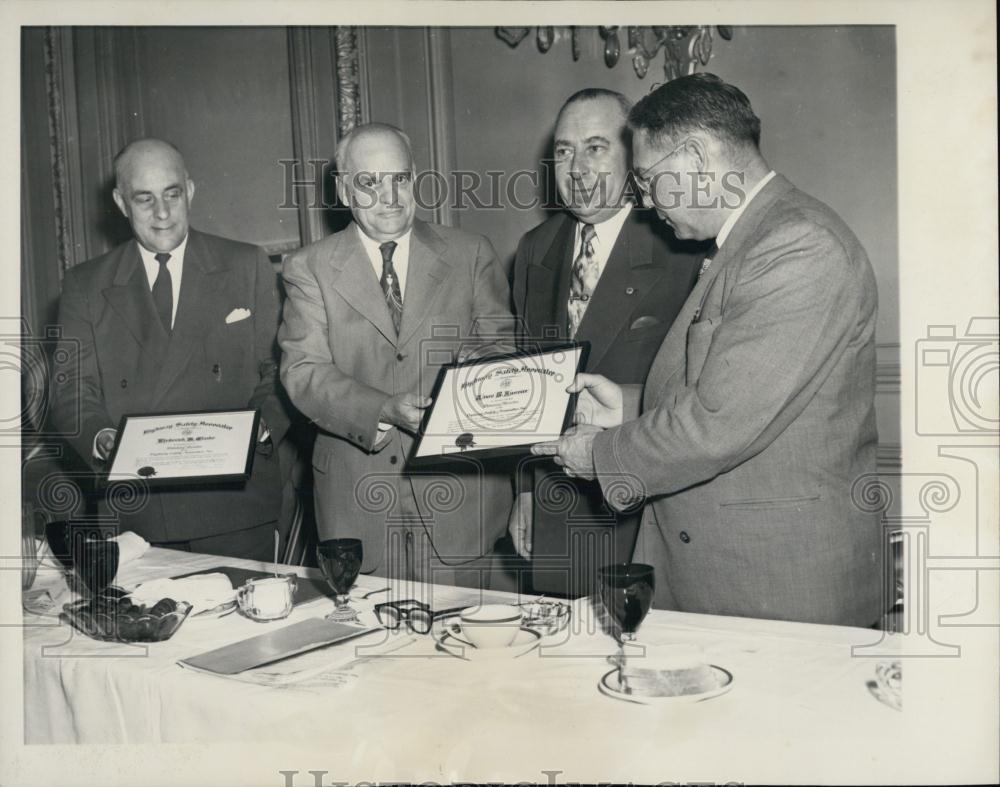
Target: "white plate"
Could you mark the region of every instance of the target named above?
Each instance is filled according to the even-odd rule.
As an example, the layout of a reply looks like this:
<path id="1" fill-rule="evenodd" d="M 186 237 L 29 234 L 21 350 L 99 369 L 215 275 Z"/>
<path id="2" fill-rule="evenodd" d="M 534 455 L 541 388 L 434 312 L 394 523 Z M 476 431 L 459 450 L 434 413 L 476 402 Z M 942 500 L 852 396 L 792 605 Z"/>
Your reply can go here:
<path id="1" fill-rule="evenodd" d="M 727 670 L 715 665 L 709 665 L 721 684 L 717 687 L 704 692 L 690 694 L 667 696 L 643 695 L 624 692 L 618 689 L 618 669 L 614 669 L 603 675 L 598 685 L 600 692 L 610 697 L 639 704 L 650 705 L 665 703 L 696 702 L 716 697 L 729 691 L 733 683 L 733 675 Z"/>
<path id="2" fill-rule="evenodd" d="M 503 648 L 494 648 L 478 649 L 463 642 L 447 629 L 435 635 L 437 649 L 468 661 L 499 660 L 508 660 L 518 658 L 538 647 L 542 635 L 534 629 L 520 628 L 511 646 Z"/>

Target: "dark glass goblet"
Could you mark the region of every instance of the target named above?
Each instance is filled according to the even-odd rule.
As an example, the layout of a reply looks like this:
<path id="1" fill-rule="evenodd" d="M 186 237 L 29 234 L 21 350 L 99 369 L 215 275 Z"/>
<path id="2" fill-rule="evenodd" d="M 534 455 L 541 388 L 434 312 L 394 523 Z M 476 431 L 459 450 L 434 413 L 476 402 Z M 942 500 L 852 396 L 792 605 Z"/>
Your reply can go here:
<path id="1" fill-rule="evenodd" d="M 120 557 L 119 544 L 115 541 L 102 538 L 80 539 L 74 557 L 74 566 L 76 571 L 83 583 L 90 591 L 93 596 L 98 596 L 111 585 L 117 572 Z"/>
<path id="2" fill-rule="evenodd" d="M 650 565 L 634 563 L 607 565 L 598 570 L 598 576 L 601 599 L 604 607 L 614 623 L 619 650 L 617 660 L 619 667 L 624 663 L 624 645 L 626 641 L 633 641 L 637 630 L 648 613 L 651 606 L 655 584 L 654 569 Z"/>
<path id="3" fill-rule="evenodd" d="M 335 595 L 335 610 L 328 615 L 327 619 L 344 621 L 357 620 L 357 611 L 348 606 L 349 592 L 361 568 L 363 553 L 362 540 L 355 538 L 338 538 L 325 540 L 318 543 L 316 552 L 318 564 Z"/>
<path id="4" fill-rule="evenodd" d="M 69 522 L 60 520 L 46 523 L 45 528 L 45 537 L 53 556 L 57 558 L 66 571 L 73 570 L 73 559 L 70 547 L 71 537 L 70 539 L 71 526 Z"/>

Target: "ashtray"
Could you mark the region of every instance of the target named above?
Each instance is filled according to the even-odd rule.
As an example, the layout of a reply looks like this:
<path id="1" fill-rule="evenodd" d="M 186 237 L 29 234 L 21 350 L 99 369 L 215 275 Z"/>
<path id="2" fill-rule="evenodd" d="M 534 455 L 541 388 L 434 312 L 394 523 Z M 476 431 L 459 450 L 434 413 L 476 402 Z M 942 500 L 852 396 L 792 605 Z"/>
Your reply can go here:
<path id="1" fill-rule="evenodd" d="M 172 637 L 191 611 L 191 605 L 185 601 L 177 602 L 168 598 L 161 599 L 150 607 L 133 603 L 130 597 L 119 592 L 103 593 L 86 602 L 67 604 L 59 617 L 87 636 L 96 640 L 132 643 L 164 641 Z"/>
<path id="2" fill-rule="evenodd" d="M 716 665 L 700 665 L 692 668 L 671 670 L 630 669 L 623 677 L 617 668 L 603 675 L 598 685 L 600 691 L 609 697 L 645 705 L 681 702 L 698 702 L 724 694 L 732 688 L 733 676 L 729 671 Z"/>
<path id="3" fill-rule="evenodd" d="M 556 601 L 535 601 L 531 602 L 524 602 L 519 605 L 522 611 L 522 626 L 533 629 L 546 636 L 550 636 L 564 629 L 570 620 L 571 608 L 568 604 Z"/>

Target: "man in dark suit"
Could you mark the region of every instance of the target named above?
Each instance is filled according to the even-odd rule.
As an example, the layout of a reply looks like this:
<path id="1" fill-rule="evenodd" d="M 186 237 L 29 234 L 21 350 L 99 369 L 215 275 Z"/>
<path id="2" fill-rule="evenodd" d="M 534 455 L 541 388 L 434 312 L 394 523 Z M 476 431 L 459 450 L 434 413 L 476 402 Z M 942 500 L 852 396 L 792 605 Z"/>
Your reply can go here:
<path id="1" fill-rule="evenodd" d="M 67 430 L 80 426 L 69 441 L 82 459 L 100 472 L 114 449 L 117 425 L 123 414 L 260 408 L 262 419 L 252 476 L 244 487 L 227 485 L 150 492 L 141 506 L 117 506 L 113 512 L 121 530 L 133 530 L 155 545 L 254 559 L 270 559 L 281 501 L 280 476 L 274 449 L 288 426 L 288 417 L 278 397 L 275 343 L 279 307 L 275 274 L 261 249 L 189 229 L 189 208 L 195 189 L 179 152 L 169 143 L 147 138 L 129 144 L 115 159 L 114 201 L 130 223 L 135 238 L 101 256 L 70 269 L 64 279 L 58 314 L 69 380 L 53 389 L 55 422 Z"/>
<path id="2" fill-rule="evenodd" d="M 557 117 L 554 138 L 554 162 L 557 187 L 565 209 L 523 236 L 515 258 L 513 288 L 515 309 L 525 328 L 524 343 L 570 338 L 591 344 L 587 369 L 622 384 L 643 382 L 656 350 L 692 288 L 705 249 L 695 244 L 683 249 L 672 233 L 626 199 L 629 155 L 626 120 L 631 103 L 619 92 L 594 88 L 578 91 L 565 102 Z M 522 484 L 509 526 L 518 553 L 532 558 L 534 590 L 576 596 L 592 592 L 596 568 L 601 564 L 629 560 L 639 523 L 637 514 L 615 514 L 604 505 L 598 484 L 581 481 L 568 484 L 564 475 L 548 461 L 535 462 L 520 473 Z"/>
<path id="3" fill-rule="evenodd" d="M 441 472 L 411 469 L 406 465 L 439 368 L 466 350 L 492 343 L 501 329 L 510 332 L 509 287 L 487 238 L 415 219 L 414 168 L 409 138 L 395 126 L 373 123 L 358 127 L 340 141 L 336 154 L 339 199 L 351 208 L 353 224 L 289 256 L 282 271 L 288 295 L 279 332 L 282 380 L 295 406 L 319 427 L 313 457 L 316 510 L 320 538 L 360 537 L 364 545 L 363 571 L 406 579 L 478 587 L 491 583 L 492 546 L 503 532 L 511 504 L 510 478 L 477 462 L 456 460 Z"/>
<path id="4" fill-rule="evenodd" d="M 680 611 L 859 626 L 875 625 L 883 611 L 880 518 L 855 500 L 855 482 L 874 473 L 877 439 L 874 408 L 876 285 L 870 262 L 856 236 L 832 210 L 772 171 L 759 150 L 760 123 L 744 93 L 711 74 L 697 74 L 670 81 L 638 103 L 628 118 L 635 133 L 635 178 L 662 218 L 684 238 L 715 238 L 717 249 L 656 355 L 640 397 L 598 375 L 582 375 L 570 389 L 581 389 L 580 410 L 588 422 L 555 442 L 532 449 L 551 455 L 574 477 L 598 478 L 610 503 L 618 508 L 649 500 L 640 546 L 642 557 L 657 568 L 655 606 Z"/>

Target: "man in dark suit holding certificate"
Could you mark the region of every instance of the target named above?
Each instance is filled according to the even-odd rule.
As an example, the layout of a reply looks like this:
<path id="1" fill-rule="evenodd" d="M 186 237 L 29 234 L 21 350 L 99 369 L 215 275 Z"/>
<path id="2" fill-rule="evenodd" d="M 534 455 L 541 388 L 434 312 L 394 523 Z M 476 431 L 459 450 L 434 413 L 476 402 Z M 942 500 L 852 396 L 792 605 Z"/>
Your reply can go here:
<path id="1" fill-rule="evenodd" d="M 709 73 L 669 81 L 638 103 L 628 118 L 634 131 L 636 179 L 662 218 L 683 238 L 716 239 L 716 250 L 656 355 L 640 398 L 605 378 L 586 374 L 576 380 L 584 424 L 555 443 L 537 446 L 575 477 L 598 478 L 610 503 L 618 509 L 649 501 L 641 540 L 642 557 L 657 568 L 655 606 L 680 611 L 859 626 L 875 625 L 883 611 L 880 517 L 855 500 L 855 481 L 874 473 L 877 438 L 874 410 L 876 286 L 871 265 L 858 239 L 832 210 L 771 170 L 759 151 L 760 123 L 744 93 Z"/>
<path id="2" fill-rule="evenodd" d="M 113 498 L 108 502 L 121 530 L 133 530 L 154 544 L 206 553 L 270 560 L 281 503 L 281 484 L 275 447 L 288 427 L 288 417 L 278 397 L 275 338 L 279 309 L 276 276 L 261 249 L 189 229 L 188 212 L 195 190 L 180 153 L 171 144 L 151 138 L 132 142 L 115 158 L 115 203 L 130 222 L 135 239 L 67 271 L 58 312 L 62 335 L 56 356 L 69 378 L 53 388 L 55 422 L 62 431 L 77 430 L 69 440 L 78 455 L 97 470 L 106 472 L 121 415 L 259 408 L 262 417 L 252 475 L 244 486 L 222 485 L 152 491 L 133 502 Z"/>
<path id="3" fill-rule="evenodd" d="M 526 234 L 520 242 L 515 260 L 513 289 L 515 309 L 526 330 L 525 343 L 566 337 L 591 344 L 587 369 L 623 384 L 642 382 L 657 349 L 692 287 L 705 250 L 698 244 L 683 245 L 648 211 L 639 210 L 626 198 L 629 161 L 629 143 L 626 119 L 631 104 L 624 95 L 610 90 L 589 88 L 577 92 L 566 101 L 557 117 L 554 138 L 554 163 L 557 187 L 565 209 Z M 584 481 L 569 482 L 550 462 L 535 462 L 520 473 L 520 490 L 510 524 L 511 536 L 520 555 L 532 558 L 534 590 L 573 596 L 591 593 L 597 564 L 629 560 L 638 525 L 637 514 L 616 514 L 604 505 L 598 484 Z"/>

